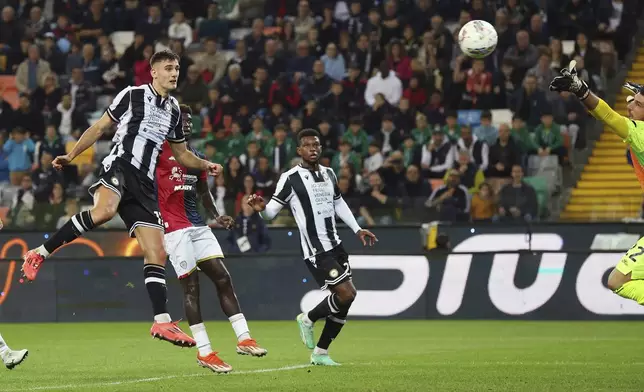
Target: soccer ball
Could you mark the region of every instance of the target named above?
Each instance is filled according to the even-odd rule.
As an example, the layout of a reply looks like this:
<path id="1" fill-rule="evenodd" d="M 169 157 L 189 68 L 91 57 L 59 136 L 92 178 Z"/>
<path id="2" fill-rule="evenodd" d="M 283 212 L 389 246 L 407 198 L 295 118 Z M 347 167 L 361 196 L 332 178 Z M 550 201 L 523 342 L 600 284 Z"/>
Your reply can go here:
<path id="1" fill-rule="evenodd" d="M 494 27 L 488 22 L 481 20 L 473 20 L 464 25 L 460 30 L 458 34 L 458 43 L 463 53 L 472 58 L 484 58 L 493 52 L 496 47 L 498 40 L 498 36 Z"/>

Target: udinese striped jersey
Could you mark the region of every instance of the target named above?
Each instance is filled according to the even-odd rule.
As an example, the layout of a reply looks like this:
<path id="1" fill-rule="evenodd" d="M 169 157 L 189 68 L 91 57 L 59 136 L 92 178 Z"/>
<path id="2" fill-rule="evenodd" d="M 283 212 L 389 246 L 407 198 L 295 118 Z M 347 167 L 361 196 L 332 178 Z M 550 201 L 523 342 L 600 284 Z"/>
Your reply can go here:
<path id="1" fill-rule="evenodd" d="M 172 95 L 164 98 L 156 92 L 151 83 L 140 86 L 129 86 L 122 90 L 107 109 L 107 113 L 113 121 L 117 123 L 117 130 L 112 140 L 115 144 L 110 153 L 103 161 L 103 166 L 108 166 L 117 156 L 125 160 L 153 181 L 155 177 L 155 170 L 162 144 L 166 140 L 173 143 L 184 143 L 185 139 L 182 129 L 180 111 L 178 102 Z"/>
<path id="2" fill-rule="evenodd" d="M 284 206 L 289 206 L 296 221 L 300 234 L 303 257 L 307 259 L 332 249 L 341 243 L 337 230 L 336 221 L 335 201 L 342 197 L 337 186 L 337 179 L 332 169 L 321 165 L 318 171 L 312 171 L 301 166 L 297 165 L 280 176 L 272 200 Z"/>

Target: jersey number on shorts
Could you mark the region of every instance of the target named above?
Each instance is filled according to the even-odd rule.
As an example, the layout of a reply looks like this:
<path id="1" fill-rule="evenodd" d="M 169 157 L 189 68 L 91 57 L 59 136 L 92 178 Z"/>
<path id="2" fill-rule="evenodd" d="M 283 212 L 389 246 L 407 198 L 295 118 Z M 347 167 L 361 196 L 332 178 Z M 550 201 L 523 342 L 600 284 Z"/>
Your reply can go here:
<path id="1" fill-rule="evenodd" d="M 631 261 L 636 262 L 638 261 L 638 257 L 642 255 L 644 255 L 644 247 L 636 245 L 631 248 L 627 254 L 627 255 Z"/>

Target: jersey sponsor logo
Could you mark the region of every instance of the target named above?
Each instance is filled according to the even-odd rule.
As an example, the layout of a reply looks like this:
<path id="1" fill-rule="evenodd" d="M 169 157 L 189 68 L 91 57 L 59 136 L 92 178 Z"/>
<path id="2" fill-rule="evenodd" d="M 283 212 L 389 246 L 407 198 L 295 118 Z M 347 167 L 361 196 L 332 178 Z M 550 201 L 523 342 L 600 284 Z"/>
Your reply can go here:
<path id="1" fill-rule="evenodd" d="M 185 185 L 177 185 L 174 187 L 174 191 L 192 191 L 194 187 L 192 186 L 194 185 L 187 185 L 183 184 Z"/>
<path id="2" fill-rule="evenodd" d="M 171 169 L 171 174 L 169 177 L 170 180 L 177 181 L 182 181 L 183 179 L 183 173 L 180 167 L 179 167 L 176 166 Z"/>

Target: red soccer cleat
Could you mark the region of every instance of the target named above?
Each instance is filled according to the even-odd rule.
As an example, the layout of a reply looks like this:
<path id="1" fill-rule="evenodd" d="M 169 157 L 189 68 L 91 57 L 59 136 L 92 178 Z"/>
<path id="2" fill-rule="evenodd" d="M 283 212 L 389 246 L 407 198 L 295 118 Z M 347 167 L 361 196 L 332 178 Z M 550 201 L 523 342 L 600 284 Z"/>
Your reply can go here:
<path id="1" fill-rule="evenodd" d="M 213 352 L 204 357 L 197 355 L 197 363 L 201 366 L 209 369 L 216 373 L 228 373 L 232 370 L 232 366 L 226 363 L 218 357 L 217 352 Z"/>
<path id="2" fill-rule="evenodd" d="M 243 355 L 249 355 L 257 357 L 262 357 L 267 354 L 267 350 L 258 345 L 255 339 L 246 339 L 238 343 L 236 350 L 238 354 Z"/>
<path id="3" fill-rule="evenodd" d="M 27 281 L 31 281 L 35 280 L 37 274 L 42 264 L 45 260 L 45 258 L 34 250 L 29 250 L 23 257 L 24 262 L 23 262 L 21 270 L 23 279 L 24 277 Z"/>
<path id="4" fill-rule="evenodd" d="M 182 347 L 192 347 L 196 346 L 196 341 L 183 332 L 178 326 L 179 320 L 174 322 L 170 322 L 164 323 L 154 322 L 150 332 L 153 337 L 158 339 L 167 341 L 175 345 Z"/>

